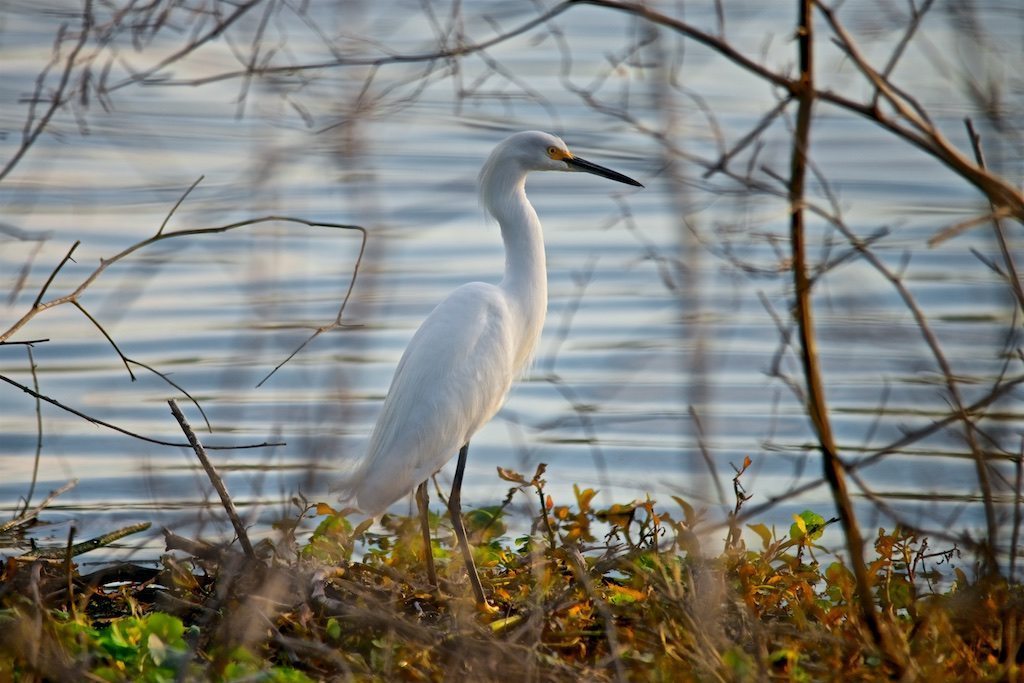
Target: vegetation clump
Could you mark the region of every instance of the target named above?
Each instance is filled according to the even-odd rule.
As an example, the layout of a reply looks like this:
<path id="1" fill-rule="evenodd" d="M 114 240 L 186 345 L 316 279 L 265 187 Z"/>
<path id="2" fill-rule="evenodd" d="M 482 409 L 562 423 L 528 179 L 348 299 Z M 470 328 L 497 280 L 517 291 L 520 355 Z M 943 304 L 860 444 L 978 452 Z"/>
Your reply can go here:
<path id="1" fill-rule="evenodd" d="M 1015 680 L 1020 670 L 1022 597 L 1021 588 L 994 574 L 972 578 L 956 565 L 958 549 L 935 551 L 911 529 L 877 530 L 868 568 L 886 645 L 882 648 L 863 620 L 853 572 L 819 543 L 829 521 L 810 511 L 802 512 L 785 532 L 757 523 L 742 533 L 734 518 L 722 547 L 712 549 L 702 512 L 677 497 L 671 511 L 646 500 L 598 508 L 594 489 L 575 489 L 575 501 L 556 501 L 544 491 L 543 465 L 532 478 L 501 469 L 499 473 L 514 484 L 503 504 L 473 511 L 466 517 L 493 612 L 480 610 L 468 596 L 464 572 L 446 518 L 434 517 L 433 550 L 439 566 L 439 590 L 426 583 L 418 520 L 389 514 L 378 528 L 366 522 L 353 526 L 344 512 L 296 499 L 299 515 L 280 526 L 280 540 L 256 545 L 257 561 L 231 548 L 196 542 L 165 531 L 168 550 L 157 569 L 125 564 L 82 577 L 68 560 L 9 559 L 4 572 L 0 636 L 0 677 L 4 680 L 91 680 L 124 681 L 224 680 L 300 681 L 323 680 L 721 680 L 881 680 L 896 677 L 942 680 Z M 508 506 L 522 492 L 537 510 L 529 533 L 510 534 Z M 301 543 L 296 532 L 306 518 L 320 518 L 314 533 Z"/>

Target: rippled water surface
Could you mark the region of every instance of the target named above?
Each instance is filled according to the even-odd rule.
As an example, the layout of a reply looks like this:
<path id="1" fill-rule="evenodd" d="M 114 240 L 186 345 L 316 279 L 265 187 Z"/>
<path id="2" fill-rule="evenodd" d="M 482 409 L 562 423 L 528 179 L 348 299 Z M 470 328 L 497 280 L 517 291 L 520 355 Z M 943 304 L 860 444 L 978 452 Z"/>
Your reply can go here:
<path id="1" fill-rule="evenodd" d="M 625 16 L 584 8 L 422 78 L 428 64 L 322 69 L 252 81 L 235 77 L 187 86 L 189 80 L 237 70 L 260 17 L 247 18 L 223 39 L 149 78 L 58 110 L 47 130 L 1 184 L 0 329 L 28 311 L 47 278 L 75 242 L 81 243 L 49 287 L 46 299 L 71 293 L 104 259 L 154 234 L 189 185 L 204 178 L 168 220 L 166 230 L 212 227 L 269 215 L 366 226 L 369 241 L 342 327 L 316 339 L 261 387 L 255 385 L 318 327 L 333 320 L 354 271 L 361 241 L 357 232 L 274 222 L 153 244 L 114 264 L 86 289 L 80 301 L 126 356 L 165 375 L 202 404 L 213 430 L 200 436 L 209 446 L 285 442 L 283 446 L 212 452 L 238 505 L 264 536 L 298 492 L 313 500 L 331 500 L 326 488 L 361 452 L 397 361 L 418 323 L 446 293 L 466 280 L 499 280 L 503 257 L 498 229 L 476 202 L 476 173 L 492 147 L 515 129 L 540 128 L 561 134 L 579 154 L 637 178 L 648 187 L 636 191 L 587 175 L 532 176 L 528 190 L 545 226 L 550 283 L 549 316 L 537 358 L 499 416 L 473 439 L 464 496 L 468 504 L 495 504 L 507 490 L 495 466 L 530 472 L 543 461 L 554 498 L 571 501 L 572 485 L 599 487 L 604 504 L 650 494 L 668 507 L 676 494 L 719 514 L 732 506 L 732 464 L 754 461 L 743 481 L 753 505 L 820 476 L 814 436 L 800 400 L 772 368 L 800 384 L 800 362 L 783 340 L 789 333 L 788 216 L 782 199 L 748 192 L 721 174 L 707 179 L 688 155 L 714 159 L 717 130 L 730 144 L 753 128 L 779 95 L 704 49 L 654 34 L 629 62 L 608 66 L 648 29 Z M 1019 375 L 1020 324 L 1002 278 L 979 259 L 999 254 L 988 227 L 927 249 L 928 237 L 984 209 L 980 195 L 944 167 L 864 120 L 821 106 L 812 132 L 815 201 L 830 207 L 822 177 L 851 229 L 863 239 L 886 228 L 876 252 L 903 279 L 958 377 L 967 403 L 984 395 L 1006 362 Z M 950 411 L 943 377 L 914 317 L 891 284 L 862 259 L 843 259 L 815 285 L 817 333 L 834 430 L 844 453 L 853 459 L 927 426 Z M 39 474 L 32 502 L 73 478 L 79 484 L 48 507 L 35 538 L 63 543 L 73 523 L 79 538 L 143 520 L 187 534 L 228 532 L 214 494 L 190 450 L 133 439 L 43 403 Z M 24 346 L 0 346 L 0 374 L 99 420 L 156 440 L 183 441 L 166 401 L 175 397 L 197 429 L 205 423 L 193 404 L 158 374 L 134 364 L 135 382 L 105 336 L 76 307 L 65 305 L 41 312 L 14 339 L 48 339 L 32 347 L 35 378 Z M 939 431 L 862 469 L 863 482 L 894 511 L 926 526 L 979 526 L 973 461 L 964 455 L 962 430 Z M 0 146 L 4 163 L 18 151 L 31 95 L 61 23 L 78 24 L 69 3 L 14 3 L 1 10 Z M 397 14 L 370 3 L 339 10 L 324 2 L 309 13 L 340 55 L 422 52 L 437 44 L 430 21 L 420 5 Z M 36 402 L 16 386 L 0 384 L 0 505 L 11 514 L 30 490 L 37 442 Z M 726 35 L 780 71 L 795 61 L 790 13 L 729 10 Z M 933 75 L 928 50 L 910 49 L 901 68 L 925 105 L 965 145 L 960 119 L 979 115 L 957 85 Z M 299 62 L 321 62 L 331 54 L 303 18 L 281 10 L 265 40 Z M 114 84 L 171 54 L 182 34 L 166 31 L 140 52 L 124 36 L 108 80 Z M 484 2 L 463 10 L 466 35 L 480 41 L 535 16 Z M 789 174 L 789 119 L 767 130 L 754 168 L 768 185 Z M 1019 391 L 1004 398 L 986 428 L 1002 445 L 1019 439 L 1022 412 Z M 813 219 L 809 229 L 814 263 L 838 259 L 850 250 L 842 234 Z M 788 526 L 791 514 L 808 507 L 832 513 L 823 485 L 766 511 L 764 519 Z M 849 3 L 847 18 L 881 60 L 893 39 L 872 32 L 871 3 Z M 851 68 L 836 57 L 818 67 L 833 87 L 863 92 Z M 922 31 L 934 50 L 955 45 L 949 18 L 936 12 Z M 1019 34 L 1020 16 L 996 7 L 992 40 Z M 590 88 L 600 77 L 603 111 L 565 87 Z M 157 534 L 127 544 L 147 558 L 163 547 Z M 882 508 L 861 498 L 866 524 L 887 523 Z M 714 27 L 712 7 L 692 6 L 686 19 Z M 1013 177 L 1020 165 L 1006 152 L 1000 170 Z M 672 89 L 658 62 L 679 65 Z M 640 128 L 663 132 L 677 155 Z M 625 101 L 630 121 L 613 115 Z"/>

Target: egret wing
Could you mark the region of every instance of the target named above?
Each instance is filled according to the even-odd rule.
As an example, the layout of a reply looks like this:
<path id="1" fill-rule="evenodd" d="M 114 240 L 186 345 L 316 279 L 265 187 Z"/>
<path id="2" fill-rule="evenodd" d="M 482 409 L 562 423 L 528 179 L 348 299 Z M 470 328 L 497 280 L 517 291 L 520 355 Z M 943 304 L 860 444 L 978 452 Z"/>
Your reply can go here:
<path id="1" fill-rule="evenodd" d="M 408 493 L 442 467 L 503 404 L 515 375 L 515 343 L 514 316 L 503 291 L 496 286 L 472 282 L 457 289 L 431 312 L 413 337 L 402 356 L 369 443 L 359 475 L 352 483 L 360 509 L 369 514 L 377 514 Z"/>

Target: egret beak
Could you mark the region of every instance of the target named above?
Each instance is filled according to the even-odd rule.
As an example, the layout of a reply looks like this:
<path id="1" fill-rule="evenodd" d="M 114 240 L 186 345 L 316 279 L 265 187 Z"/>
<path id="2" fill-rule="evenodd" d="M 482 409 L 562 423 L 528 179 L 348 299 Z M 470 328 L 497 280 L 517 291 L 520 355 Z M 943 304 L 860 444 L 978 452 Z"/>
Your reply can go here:
<path id="1" fill-rule="evenodd" d="M 588 161 L 576 156 L 571 156 L 564 159 L 565 163 L 569 166 L 570 170 L 586 172 L 616 181 L 622 183 L 638 187 L 644 187 L 641 183 L 620 173 Z"/>

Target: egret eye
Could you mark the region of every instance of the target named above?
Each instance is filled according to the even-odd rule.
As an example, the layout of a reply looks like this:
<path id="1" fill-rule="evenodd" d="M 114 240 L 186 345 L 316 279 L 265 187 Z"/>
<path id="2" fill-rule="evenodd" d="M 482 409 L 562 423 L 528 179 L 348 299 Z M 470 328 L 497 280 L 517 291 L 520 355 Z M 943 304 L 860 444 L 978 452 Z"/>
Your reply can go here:
<path id="1" fill-rule="evenodd" d="M 557 158 L 558 150 L 555 146 L 552 146 L 548 147 L 547 152 L 548 156 L 552 158 Z"/>

